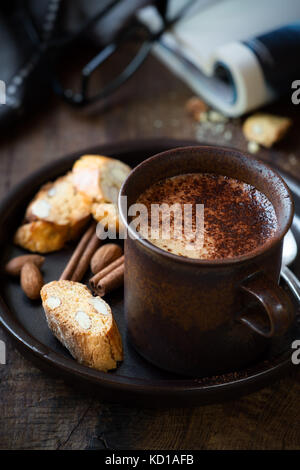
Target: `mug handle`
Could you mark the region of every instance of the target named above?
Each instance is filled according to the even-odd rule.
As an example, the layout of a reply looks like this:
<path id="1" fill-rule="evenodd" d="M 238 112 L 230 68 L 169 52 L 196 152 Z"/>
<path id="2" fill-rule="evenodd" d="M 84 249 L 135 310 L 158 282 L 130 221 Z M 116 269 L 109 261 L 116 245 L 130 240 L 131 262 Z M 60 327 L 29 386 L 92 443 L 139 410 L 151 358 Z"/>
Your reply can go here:
<path id="1" fill-rule="evenodd" d="M 255 275 L 244 281 L 240 287 L 242 291 L 251 297 L 254 297 L 261 305 L 265 311 L 265 315 L 260 314 L 254 318 L 252 314 L 243 313 L 239 316 L 238 320 L 252 330 L 264 337 L 269 338 L 281 335 L 286 331 L 292 322 L 294 316 L 292 303 L 286 292 L 273 281 L 269 280 L 262 272 L 258 275 Z M 269 325 L 266 327 L 266 319 Z"/>

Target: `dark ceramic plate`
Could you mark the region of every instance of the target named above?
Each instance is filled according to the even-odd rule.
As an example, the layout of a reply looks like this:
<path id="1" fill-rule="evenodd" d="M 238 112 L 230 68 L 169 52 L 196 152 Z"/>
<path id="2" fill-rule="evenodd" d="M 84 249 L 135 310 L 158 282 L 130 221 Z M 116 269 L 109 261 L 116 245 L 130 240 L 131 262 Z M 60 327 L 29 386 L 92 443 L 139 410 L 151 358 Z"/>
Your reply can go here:
<path id="1" fill-rule="evenodd" d="M 211 403 L 231 398 L 257 390 L 283 375 L 290 367 L 294 367 L 291 362 L 291 344 L 294 339 L 300 337 L 300 322 L 296 322 L 284 338 L 270 341 L 270 346 L 265 356 L 257 363 L 245 370 L 231 372 L 221 376 L 191 379 L 164 372 L 143 360 L 132 348 L 127 340 L 123 312 L 123 290 L 119 289 L 107 298 L 112 308 L 123 338 L 125 353 L 125 360 L 115 372 L 102 373 L 78 364 L 53 336 L 47 326 L 40 302 L 29 301 L 22 292 L 17 281 L 3 277 L 1 284 L 0 309 L 0 319 L 3 326 L 15 340 L 19 349 L 41 368 L 62 377 L 67 381 L 75 383 L 77 388 L 83 386 L 109 400 L 138 402 L 150 405 L 172 404 L 185 405 Z M 114 156 L 133 166 L 149 156 L 176 146 L 195 145 L 195 142 L 168 140 L 153 140 L 102 146 L 79 152 L 47 165 L 25 180 L 11 191 L 0 206 L 0 222 L 2 229 L 0 241 L 2 254 L 1 265 L 8 259 L 25 252 L 13 246 L 11 242 L 14 231 L 21 222 L 26 204 L 42 184 L 64 173 L 70 169 L 75 159 L 85 153 L 100 153 Z M 45 282 L 56 279 L 62 271 L 72 251 L 71 249 L 47 255 L 44 271 Z M 284 175 L 294 195 L 296 206 L 296 215 L 293 228 L 298 244 L 300 244 L 300 183 L 289 177 Z M 300 257 L 292 266 L 293 271 L 300 277 Z M 151 341 L 151 331 L 148 339 Z"/>

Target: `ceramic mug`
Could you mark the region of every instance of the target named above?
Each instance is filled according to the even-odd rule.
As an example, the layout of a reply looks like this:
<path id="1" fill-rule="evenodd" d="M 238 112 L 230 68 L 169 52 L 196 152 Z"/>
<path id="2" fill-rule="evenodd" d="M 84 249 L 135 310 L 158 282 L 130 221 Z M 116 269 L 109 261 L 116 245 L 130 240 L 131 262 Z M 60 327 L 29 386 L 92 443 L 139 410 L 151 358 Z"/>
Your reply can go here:
<path id="1" fill-rule="evenodd" d="M 293 310 L 289 298 L 279 285 L 283 239 L 291 224 L 293 216 L 293 200 L 288 187 L 279 175 L 268 165 L 238 150 L 209 146 L 174 148 L 143 161 L 133 170 L 124 183 L 120 193 L 119 205 L 120 215 L 128 235 L 125 241 L 125 312 L 129 339 L 139 353 L 150 362 L 168 371 L 195 376 L 220 373 L 243 367 L 255 361 L 268 345 L 273 336 L 283 335 L 293 321 Z M 253 251 L 230 259 L 201 260 L 178 256 L 158 248 L 132 231 L 126 208 L 135 203 L 140 194 L 147 188 L 160 180 L 180 174 L 201 172 L 225 175 L 252 185 L 267 196 L 274 206 L 279 226 L 274 235 Z M 122 203 L 127 196 L 127 207 Z"/>

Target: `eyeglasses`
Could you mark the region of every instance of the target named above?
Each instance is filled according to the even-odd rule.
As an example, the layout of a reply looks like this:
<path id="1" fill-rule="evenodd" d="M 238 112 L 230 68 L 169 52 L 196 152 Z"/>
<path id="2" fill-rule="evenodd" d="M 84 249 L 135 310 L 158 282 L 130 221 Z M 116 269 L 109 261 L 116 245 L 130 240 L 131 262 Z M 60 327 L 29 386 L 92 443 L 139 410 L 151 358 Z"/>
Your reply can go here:
<path id="1" fill-rule="evenodd" d="M 75 91 L 70 88 L 66 88 L 61 82 L 55 74 L 53 80 L 54 91 L 68 103 L 74 106 L 81 107 L 105 98 L 112 94 L 132 76 L 144 62 L 150 52 L 154 40 L 148 28 L 141 24 L 135 24 L 128 29 L 115 41 L 104 48 L 85 65 L 81 70 L 79 74 L 79 86 Z"/>
<path id="2" fill-rule="evenodd" d="M 120 33 L 116 39 L 105 47 L 82 67 L 79 73 L 79 84 L 75 90 L 64 85 L 53 67 L 53 74 L 52 82 L 55 93 L 61 97 L 64 101 L 73 106 L 78 107 L 82 107 L 96 102 L 109 96 L 130 79 L 135 72 L 141 67 L 148 55 L 154 43 L 159 39 L 162 34 L 180 20 L 196 0 L 191 0 L 177 13 L 176 17 L 171 20 L 166 18 L 167 1 L 157 2 L 156 8 L 161 18 L 163 26 L 157 32 L 153 33 L 146 25 L 135 19 Z M 78 38 L 89 28 L 90 28 L 114 7 L 120 1 L 115 1 L 95 17 L 90 20 L 75 36 Z M 56 43 L 56 47 L 74 40 L 74 37 Z"/>

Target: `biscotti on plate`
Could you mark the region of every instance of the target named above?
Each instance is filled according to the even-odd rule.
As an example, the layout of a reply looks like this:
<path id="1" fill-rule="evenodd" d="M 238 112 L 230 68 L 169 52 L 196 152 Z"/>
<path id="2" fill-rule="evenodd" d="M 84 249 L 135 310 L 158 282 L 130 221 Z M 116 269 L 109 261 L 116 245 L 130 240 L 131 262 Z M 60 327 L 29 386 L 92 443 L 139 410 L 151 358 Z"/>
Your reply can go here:
<path id="1" fill-rule="evenodd" d="M 124 163 L 116 159 L 108 157 L 95 155 L 85 155 L 75 162 L 72 171 L 72 177 L 73 183 L 77 189 L 91 198 L 95 202 L 108 202 L 117 204 L 119 191 L 124 181 L 132 169 Z"/>
<path id="2" fill-rule="evenodd" d="M 41 290 L 41 296 L 44 310 L 49 327 L 58 340 L 66 347 L 74 358 L 79 362 L 85 365 L 105 372 L 117 367 L 117 362 L 122 361 L 123 357 L 121 337 L 109 306 L 104 300 L 99 297 L 94 297 L 86 286 L 80 283 L 65 280 L 51 282 L 43 286 Z"/>
<path id="3" fill-rule="evenodd" d="M 88 220 L 92 217 L 106 227 L 119 229 L 118 197 L 121 186 L 131 170 L 130 167 L 118 160 L 104 156 L 92 155 L 85 155 L 75 162 L 72 171 L 50 183 L 45 184 L 38 192 L 28 206 L 25 215 L 25 224 L 18 229 L 14 238 L 15 243 L 32 252 L 46 253 L 62 249 L 67 241 L 77 239 Z"/>
<path id="4" fill-rule="evenodd" d="M 16 232 L 14 238 L 14 242 L 18 245 L 32 252 L 47 253 L 59 250 L 63 248 L 67 240 L 68 228 L 67 226 L 59 226 L 51 222 L 41 221 L 36 221 L 27 223 L 19 227 Z"/>
<path id="5" fill-rule="evenodd" d="M 73 184 L 69 174 L 68 174 L 50 183 L 48 183 L 41 188 L 33 200 L 29 205 L 26 211 L 25 217 L 27 221 L 41 220 L 53 223 L 59 227 L 66 226 L 68 230 L 67 236 L 69 240 L 76 238 L 90 217 L 91 209 L 91 199 L 76 189 Z"/>
<path id="6" fill-rule="evenodd" d="M 95 220 L 102 223 L 107 226 L 115 223 L 118 230 L 119 226 L 118 201 L 119 192 L 122 185 L 131 170 L 129 166 L 118 160 L 104 156 L 92 155 L 85 155 L 75 162 L 72 171 L 72 179 L 73 183 L 77 189 L 89 197 L 93 200 L 92 209 L 92 214 Z"/>
<path id="7" fill-rule="evenodd" d="M 15 237 L 15 243 L 31 251 L 35 252 L 46 253 L 62 249 L 67 241 L 75 239 L 79 235 L 91 216 L 91 200 L 74 187 L 69 174 L 49 183 L 45 184 L 38 192 L 27 208 L 25 216 L 26 223 L 17 230 Z"/>

